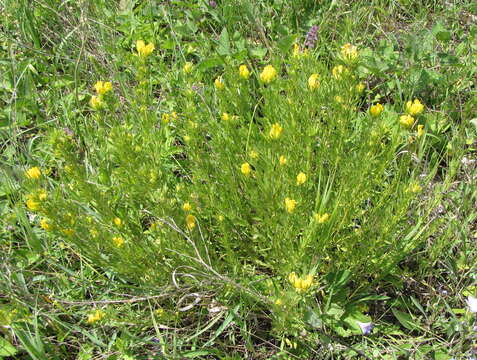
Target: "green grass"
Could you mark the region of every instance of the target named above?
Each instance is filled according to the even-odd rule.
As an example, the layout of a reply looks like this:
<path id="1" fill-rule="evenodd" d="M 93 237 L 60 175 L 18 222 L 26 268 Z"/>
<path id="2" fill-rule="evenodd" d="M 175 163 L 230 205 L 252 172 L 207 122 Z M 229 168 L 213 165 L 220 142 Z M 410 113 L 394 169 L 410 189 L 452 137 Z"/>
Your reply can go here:
<path id="1" fill-rule="evenodd" d="M 477 157 L 476 28 L 477 7 L 470 1 L 281 1 L 218 1 L 216 8 L 207 1 L 84 1 L 59 3 L 53 0 L 7 1 L 0 5 L 4 18 L 0 28 L 0 105 L 0 177 L 0 357 L 19 359 L 213 359 L 406 359 L 457 359 L 475 357 L 475 317 L 465 302 L 468 296 L 477 296 L 476 250 Z M 419 98 L 426 107 L 411 129 L 398 123 L 408 100 Z M 102 96 L 103 107 L 94 110 L 89 102 L 98 80 L 112 81 L 112 90 Z M 314 24 L 319 28 L 315 48 L 293 57 L 294 43 L 303 49 L 306 34 Z M 136 56 L 136 40 L 155 43 L 155 52 L 144 58 Z M 359 58 L 344 59 L 339 50 L 346 42 L 358 46 Z M 277 69 L 277 77 L 268 84 L 259 79 L 261 71 L 270 63 Z M 385 104 L 383 113 L 374 118 L 367 110 L 375 103 Z M 350 70 L 338 79 L 331 73 L 336 64 L 347 66 Z M 42 170 L 39 179 L 27 179 L 25 171 L 36 166 Z M 375 324 L 370 335 L 363 335 L 358 322 Z M 307 79 L 317 73 L 321 86 L 310 90 Z M 246 63 L 250 77 L 240 78 L 239 66 Z M 269 132 L 275 123 L 284 128 L 278 137 Z M 296 208 L 287 212 L 285 198 L 296 200 Z M 312 274 L 313 282 L 304 285 L 289 275 L 305 279 Z M 224 90 L 213 85 L 216 77 L 223 77 Z M 306 182 L 297 184 L 298 173 L 306 173 Z M 182 70 L 187 61 L 193 64 L 191 73 Z"/>

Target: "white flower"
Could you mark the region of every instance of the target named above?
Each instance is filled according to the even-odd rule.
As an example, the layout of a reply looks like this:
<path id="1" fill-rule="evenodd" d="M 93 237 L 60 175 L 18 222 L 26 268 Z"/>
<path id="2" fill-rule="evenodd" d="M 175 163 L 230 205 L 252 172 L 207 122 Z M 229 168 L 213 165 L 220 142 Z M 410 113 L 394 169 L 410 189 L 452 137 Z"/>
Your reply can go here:
<path id="1" fill-rule="evenodd" d="M 469 307 L 469 310 L 473 313 L 477 313 L 477 298 L 476 298 L 472 296 L 468 296 L 466 301 Z"/>
<path id="2" fill-rule="evenodd" d="M 364 336 L 370 334 L 374 326 L 372 322 L 367 322 L 365 323 L 357 321 L 357 323 L 359 326 Z"/>

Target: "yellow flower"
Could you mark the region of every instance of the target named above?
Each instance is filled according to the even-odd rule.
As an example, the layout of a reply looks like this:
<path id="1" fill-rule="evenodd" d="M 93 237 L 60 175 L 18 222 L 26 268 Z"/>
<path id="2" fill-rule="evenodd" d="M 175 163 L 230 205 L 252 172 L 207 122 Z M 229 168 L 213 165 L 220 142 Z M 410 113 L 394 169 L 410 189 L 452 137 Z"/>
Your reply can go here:
<path id="1" fill-rule="evenodd" d="M 184 66 L 183 65 L 183 69 L 184 73 L 189 74 L 193 71 L 193 63 L 191 62 L 186 62 Z"/>
<path id="2" fill-rule="evenodd" d="M 293 57 L 298 57 L 300 54 L 300 48 L 299 44 L 295 43 L 293 46 L 293 52 L 292 50 Z"/>
<path id="3" fill-rule="evenodd" d="M 306 276 L 305 279 L 302 280 L 301 287 L 302 290 L 305 291 L 312 286 L 313 282 L 313 275 L 310 274 Z"/>
<path id="4" fill-rule="evenodd" d="M 288 277 L 288 279 L 290 283 L 294 283 L 296 281 L 297 277 L 296 273 L 295 272 L 291 272 Z"/>
<path id="5" fill-rule="evenodd" d="M 249 163 L 247 162 L 246 162 L 241 165 L 241 171 L 245 176 L 249 176 L 252 170 L 252 169 Z"/>
<path id="6" fill-rule="evenodd" d="M 417 99 L 416 99 L 412 102 L 413 101 L 408 101 L 406 104 L 406 112 L 410 115 L 415 116 L 421 114 L 424 110 L 424 105 Z"/>
<path id="7" fill-rule="evenodd" d="M 349 60 L 353 60 L 357 58 L 358 56 L 358 51 L 357 47 L 349 43 L 345 44 L 341 47 L 341 53 L 344 59 Z"/>
<path id="8" fill-rule="evenodd" d="M 276 304 L 274 305 L 280 306 L 284 303 L 283 302 L 280 298 L 277 298 L 274 303 Z"/>
<path id="9" fill-rule="evenodd" d="M 39 202 L 35 200 L 31 197 L 29 197 L 26 202 L 27 208 L 32 211 L 35 211 L 39 209 L 40 207 L 40 202 Z"/>
<path id="10" fill-rule="evenodd" d="M 224 221 L 225 217 L 222 215 L 218 215 L 217 218 L 218 221 L 220 222 Z"/>
<path id="11" fill-rule="evenodd" d="M 348 71 L 343 65 L 338 65 L 334 67 L 333 66 L 332 73 L 333 77 L 338 80 L 341 79 L 342 75 Z"/>
<path id="12" fill-rule="evenodd" d="M 178 119 L 178 115 L 177 112 L 173 111 L 170 115 L 173 120 L 177 120 Z"/>
<path id="13" fill-rule="evenodd" d="M 382 104 L 378 103 L 376 104 L 371 106 L 369 110 L 370 114 L 374 117 L 378 117 L 383 111 L 384 110 L 384 106 Z"/>
<path id="14" fill-rule="evenodd" d="M 40 168 L 38 167 L 32 167 L 25 172 L 25 176 L 30 179 L 38 179 L 40 178 L 42 174 Z"/>
<path id="15" fill-rule="evenodd" d="M 46 190 L 42 189 L 41 189 L 38 194 L 38 199 L 41 201 L 43 201 L 47 199 L 47 194 Z"/>
<path id="16" fill-rule="evenodd" d="M 260 79 L 263 83 L 267 84 L 273 81 L 277 76 L 277 72 L 275 68 L 271 65 L 266 65 L 260 75 Z"/>
<path id="17" fill-rule="evenodd" d="M 155 47 L 153 43 L 150 43 L 146 45 L 144 41 L 142 40 L 138 40 L 136 43 L 136 48 L 139 55 L 139 56 L 144 57 L 144 58 L 148 56 L 154 51 Z"/>
<path id="18" fill-rule="evenodd" d="M 158 316 L 162 316 L 164 313 L 165 312 L 163 308 L 159 308 L 155 310 L 155 312 Z"/>
<path id="19" fill-rule="evenodd" d="M 192 210 L 192 206 L 189 202 L 185 202 L 182 207 L 183 210 L 187 212 L 191 211 Z"/>
<path id="20" fill-rule="evenodd" d="M 112 238 L 112 240 L 115 246 L 118 247 L 118 248 L 123 246 L 125 242 L 125 240 L 121 237 L 116 237 L 116 236 Z"/>
<path id="21" fill-rule="evenodd" d="M 70 174 L 73 173 L 74 169 L 71 165 L 66 165 L 65 164 L 64 169 L 65 172 Z"/>
<path id="22" fill-rule="evenodd" d="M 287 164 L 287 160 L 285 156 L 281 155 L 279 158 L 279 164 L 283 166 Z"/>
<path id="23" fill-rule="evenodd" d="M 222 112 L 221 119 L 224 121 L 229 121 L 230 119 L 230 115 L 228 113 L 224 112 L 223 114 Z"/>
<path id="24" fill-rule="evenodd" d="M 313 284 L 313 275 L 309 274 L 304 278 L 298 277 L 295 272 L 293 272 L 289 274 L 288 279 L 291 284 L 295 289 L 298 293 L 304 292 L 308 290 Z"/>
<path id="25" fill-rule="evenodd" d="M 417 127 L 417 135 L 418 137 L 422 137 L 424 134 L 424 125 L 420 124 Z"/>
<path id="26" fill-rule="evenodd" d="M 113 222 L 116 226 L 120 226 L 122 225 L 122 221 L 119 217 L 115 217 L 113 220 Z"/>
<path id="27" fill-rule="evenodd" d="M 196 226 L 196 219 L 194 215 L 188 214 L 186 217 L 186 224 L 188 229 L 191 230 Z"/>
<path id="28" fill-rule="evenodd" d="M 93 95 L 90 100 L 90 104 L 93 109 L 100 109 L 98 108 L 102 107 L 103 103 L 100 97 L 95 95 Z"/>
<path id="29" fill-rule="evenodd" d="M 87 322 L 88 324 L 92 324 L 103 319 L 104 318 L 106 314 L 101 310 L 97 310 L 92 313 L 88 315 Z"/>
<path id="30" fill-rule="evenodd" d="M 189 143 L 191 139 L 191 137 L 187 135 L 186 134 L 183 138 L 183 139 L 185 143 Z"/>
<path id="31" fill-rule="evenodd" d="M 40 226 L 43 230 L 48 231 L 52 229 L 52 226 L 47 219 L 44 218 L 40 220 Z"/>
<path id="32" fill-rule="evenodd" d="M 73 229 L 67 228 L 69 229 L 63 229 L 62 232 L 67 236 L 73 236 L 75 234 L 75 230 Z"/>
<path id="33" fill-rule="evenodd" d="M 112 84 L 111 82 L 97 81 L 94 86 L 95 90 L 98 95 L 103 95 L 112 90 Z"/>
<path id="34" fill-rule="evenodd" d="M 306 49 L 303 51 L 301 51 L 299 44 L 295 43 L 293 46 L 293 48 L 292 53 L 293 57 L 306 57 L 308 54 L 308 49 Z"/>
<path id="35" fill-rule="evenodd" d="M 310 76 L 308 80 L 308 85 L 310 90 L 314 90 L 316 89 L 320 86 L 320 82 L 318 78 L 318 74 L 315 73 L 311 75 Z"/>
<path id="36" fill-rule="evenodd" d="M 307 179 L 307 177 L 305 173 L 301 172 L 297 175 L 296 181 L 297 185 L 301 185 L 305 183 Z"/>
<path id="37" fill-rule="evenodd" d="M 297 202 L 296 201 L 296 200 L 291 199 L 287 197 L 284 201 L 286 210 L 289 213 L 293 213 L 296 207 Z"/>
<path id="38" fill-rule="evenodd" d="M 221 76 L 220 76 L 216 78 L 214 82 L 215 88 L 218 90 L 223 90 L 225 87 L 225 85 Z"/>
<path id="39" fill-rule="evenodd" d="M 257 152 L 253 150 L 252 149 L 249 153 L 250 158 L 255 159 L 257 159 L 259 156 L 258 152 Z"/>
<path id="40" fill-rule="evenodd" d="M 316 222 L 318 222 L 320 224 L 325 223 L 329 218 L 330 217 L 328 213 L 325 213 L 321 215 L 319 214 L 314 214 L 313 216 Z"/>
<path id="41" fill-rule="evenodd" d="M 413 125 L 415 121 L 415 120 L 412 116 L 408 115 L 402 115 L 399 120 L 400 124 L 407 128 L 411 128 Z"/>
<path id="42" fill-rule="evenodd" d="M 274 139 L 278 139 L 283 131 L 283 129 L 280 124 L 276 123 L 274 124 L 273 124 L 270 130 L 269 134 L 270 138 Z"/>
<path id="43" fill-rule="evenodd" d="M 421 191 L 422 189 L 422 188 L 418 183 L 414 183 L 409 186 L 408 191 L 410 191 L 412 193 L 417 193 Z"/>
<path id="44" fill-rule="evenodd" d="M 248 79 L 250 75 L 250 71 L 248 69 L 247 65 L 243 64 L 244 65 L 240 65 L 239 70 L 239 75 L 244 79 Z"/>
<path id="45" fill-rule="evenodd" d="M 364 83 L 362 82 L 360 82 L 360 83 L 356 85 L 356 91 L 360 94 L 364 91 L 366 87 Z"/>
<path id="46" fill-rule="evenodd" d="M 167 113 L 163 113 L 161 117 L 161 120 L 163 124 L 168 124 L 170 121 L 170 115 Z"/>

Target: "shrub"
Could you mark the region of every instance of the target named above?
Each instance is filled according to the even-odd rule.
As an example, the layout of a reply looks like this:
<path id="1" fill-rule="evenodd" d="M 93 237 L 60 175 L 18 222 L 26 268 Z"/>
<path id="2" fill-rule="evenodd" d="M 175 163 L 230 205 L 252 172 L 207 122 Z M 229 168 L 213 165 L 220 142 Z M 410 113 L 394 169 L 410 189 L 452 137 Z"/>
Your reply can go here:
<path id="1" fill-rule="evenodd" d="M 284 306 L 312 303 L 312 295 L 337 284 L 343 286 L 351 280 L 355 292 L 393 272 L 398 263 L 418 245 L 425 227 L 422 223 L 431 210 L 432 196 L 424 196 L 435 171 L 435 162 L 426 157 L 426 111 L 418 106 L 406 116 L 406 103 L 370 105 L 364 81 L 357 76 L 360 59 L 356 48 L 346 44 L 332 69 L 309 54 L 296 49 L 291 57 L 284 60 L 275 59 L 265 66 L 238 64 L 228 64 L 212 83 L 202 84 L 196 69 L 188 62 L 179 78 L 180 89 L 176 98 L 158 102 L 149 70 L 150 48 L 135 58 L 136 84 L 125 100 L 118 97 L 118 89 L 102 83 L 98 85 L 83 126 L 76 129 L 51 131 L 45 144 L 50 172 L 43 168 L 42 176 L 25 178 L 30 210 L 37 213 L 39 226 L 77 247 L 99 265 L 112 269 L 133 281 L 161 285 L 170 283 L 174 271 L 185 272 L 220 290 L 225 282 L 240 292 L 244 289 L 276 311 L 282 318 L 291 315 L 281 312 Z"/>

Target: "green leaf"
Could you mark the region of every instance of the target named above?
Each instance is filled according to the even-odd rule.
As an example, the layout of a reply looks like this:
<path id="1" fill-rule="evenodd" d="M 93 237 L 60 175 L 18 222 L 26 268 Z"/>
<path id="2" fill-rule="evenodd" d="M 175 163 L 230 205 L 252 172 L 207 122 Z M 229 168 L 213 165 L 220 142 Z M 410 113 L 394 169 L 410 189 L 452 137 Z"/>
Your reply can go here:
<path id="1" fill-rule="evenodd" d="M 195 358 L 203 356 L 205 356 L 213 354 L 212 352 L 204 350 L 195 350 L 197 351 L 192 351 L 184 353 L 181 354 L 182 357 L 187 358 Z"/>
<path id="2" fill-rule="evenodd" d="M 362 333 L 361 327 L 359 326 L 358 322 L 365 323 L 371 322 L 372 318 L 368 316 L 363 314 L 363 313 L 356 309 L 353 309 L 344 317 L 343 322 L 351 329 L 353 333 L 357 335 Z"/>
<path id="3" fill-rule="evenodd" d="M 390 297 L 383 295 L 367 295 L 355 301 L 355 303 L 359 303 L 369 301 L 382 301 L 390 299 Z"/>
<path id="4" fill-rule="evenodd" d="M 398 310 L 393 308 L 392 311 L 394 315 L 401 325 L 406 328 L 410 330 L 414 330 L 419 329 L 420 326 L 416 322 L 411 315 Z"/>
<path id="5" fill-rule="evenodd" d="M 458 65 L 459 63 L 459 58 L 453 55 L 446 53 L 438 53 L 437 55 L 441 61 L 442 63 L 452 65 Z"/>
<path id="6" fill-rule="evenodd" d="M 226 27 L 224 27 L 219 38 L 218 44 L 217 51 L 218 54 L 224 56 L 231 55 L 230 42 L 228 31 Z"/>
<path id="7" fill-rule="evenodd" d="M 164 41 L 160 44 L 161 49 L 170 50 L 174 49 L 175 45 L 175 42 L 172 40 L 169 39 Z"/>
<path id="8" fill-rule="evenodd" d="M 278 47 L 283 54 L 285 54 L 289 52 L 293 43 L 294 43 L 297 37 L 296 35 L 288 35 L 278 41 Z"/>
<path id="9" fill-rule="evenodd" d="M 204 347 L 210 346 L 213 342 L 227 327 L 237 316 L 238 311 L 240 307 L 240 304 L 230 311 L 224 321 L 215 332 L 214 336 L 205 344 L 204 343 Z"/>
<path id="10" fill-rule="evenodd" d="M 306 311 L 304 318 L 305 322 L 306 322 L 311 326 L 314 328 L 321 328 L 323 324 L 322 321 L 318 315 L 312 310 L 310 309 Z"/>
<path id="11" fill-rule="evenodd" d="M 476 131 L 477 129 L 477 118 L 473 118 L 475 119 L 470 120 L 470 122 L 475 128 Z"/>
<path id="12" fill-rule="evenodd" d="M 7 340 L 3 337 L 0 337 L 0 357 L 4 357 L 11 356 L 15 355 L 17 352 L 16 348 Z"/>
<path id="13" fill-rule="evenodd" d="M 224 63 L 222 59 L 218 58 L 210 58 L 201 62 L 197 67 L 198 71 L 202 72 L 209 69 L 214 67 L 223 65 Z"/>
<path id="14" fill-rule="evenodd" d="M 329 307 L 326 312 L 326 315 L 331 317 L 337 320 L 339 320 L 341 317 L 345 312 L 345 310 L 339 305 L 335 303 L 331 303 Z"/>
<path id="15" fill-rule="evenodd" d="M 349 281 L 351 276 L 351 272 L 348 270 L 341 270 L 343 271 L 339 271 L 331 273 L 326 276 L 326 279 L 330 286 L 336 288 L 340 288 L 344 286 Z"/>
<path id="16" fill-rule="evenodd" d="M 439 350 L 434 353 L 433 358 L 435 360 L 447 360 L 451 359 L 451 356 L 447 353 L 441 350 Z"/>
<path id="17" fill-rule="evenodd" d="M 452 36 L 451 37 L 451 32 L 444 28 L 442 24 L 438 23 L 433 27 L 432 32 L 437 40 L 442 41 L 447 41 L 451 40 Z"/>
<path id="18" fill-rule="evenodd" d="M 256 57 L 260 59 L 263 59 L 265 56 L 267 52 L 267 49 L 264 47 L 258 47 L 250 49 L 250 54 L 252 57 Z"/>

